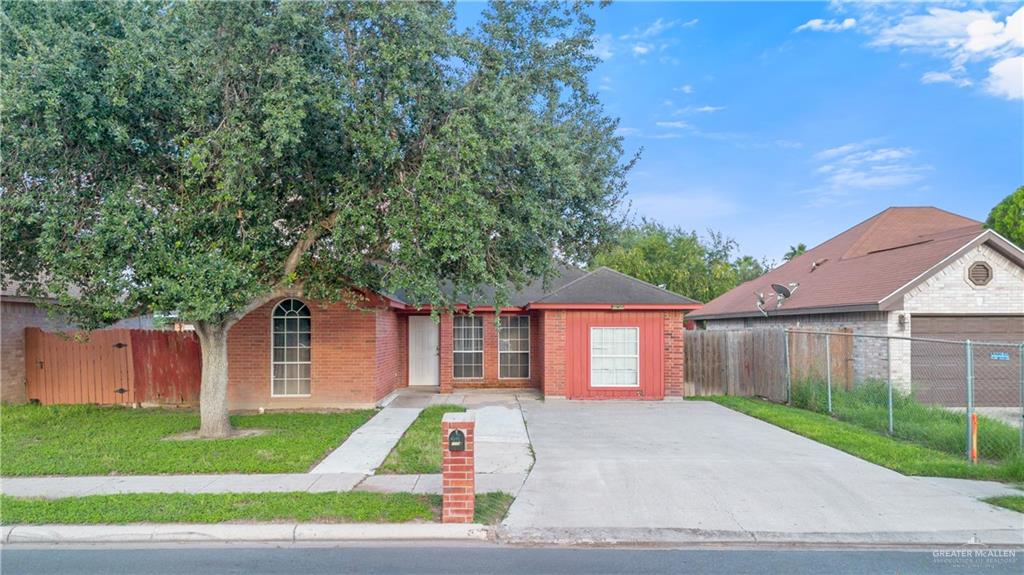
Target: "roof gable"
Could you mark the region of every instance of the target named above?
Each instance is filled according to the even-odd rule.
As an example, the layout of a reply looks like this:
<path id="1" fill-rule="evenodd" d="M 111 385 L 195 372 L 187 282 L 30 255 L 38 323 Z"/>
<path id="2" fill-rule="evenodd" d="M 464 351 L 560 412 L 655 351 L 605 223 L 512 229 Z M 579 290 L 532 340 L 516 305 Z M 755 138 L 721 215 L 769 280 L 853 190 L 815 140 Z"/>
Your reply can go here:
<path id="1" fill-rule="evenodd" d="M 757 293 L 772 294 L 771 284 L 799 283 L 799 287 L 780 309 L 775 309 L 773 300 L 766 307 L 770 313 L 797 313 L 804 310 L 879 309 L 879 304 L 984 234 L 982 223 L 935 208 L 927 207 L 888 208 L 775 269 L 720 296 L 692 315 L 696 319 L 714 317 L 745 317 L 762 315 L 756 306 Z"/>

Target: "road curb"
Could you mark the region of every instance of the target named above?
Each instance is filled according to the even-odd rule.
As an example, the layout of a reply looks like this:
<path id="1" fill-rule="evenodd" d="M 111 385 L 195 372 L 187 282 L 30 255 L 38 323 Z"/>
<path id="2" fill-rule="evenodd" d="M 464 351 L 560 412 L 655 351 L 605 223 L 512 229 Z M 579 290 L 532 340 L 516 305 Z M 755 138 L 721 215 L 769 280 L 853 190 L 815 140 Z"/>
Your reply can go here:
<path id="1" fill-rule="evenodd" d="M 605 528 L 583 529 L 531 528 L 513 530 L 501 529 L 495 535 L 498 542 L 519 545 L 540 545 L 612 547 L 617 546 L 702 546 L 777 547 L 781 546 L 838 547 L 906 547 L 935 546 L 981 547 L 992 546 L 1024 549 L 1024 530 L 1001 529 L 968 531 L 867 532 L 759 532 L 670 528 Z"/>
<path id="2" fill-rule="evenodd" d="M 32 543 L 58 544 L 62 543 L 237 542 L 369 541 L 376 540 L 488 540 L 492 530 L 480 524 L 445 524 L 425 523 L 403 524 L 297 524 L 267 523 L 263 524 L 215 524 L 207 525 L 183 524 L 76 525 L 16 525 L 3 527 L 2 542 L 11 544 Z"/>

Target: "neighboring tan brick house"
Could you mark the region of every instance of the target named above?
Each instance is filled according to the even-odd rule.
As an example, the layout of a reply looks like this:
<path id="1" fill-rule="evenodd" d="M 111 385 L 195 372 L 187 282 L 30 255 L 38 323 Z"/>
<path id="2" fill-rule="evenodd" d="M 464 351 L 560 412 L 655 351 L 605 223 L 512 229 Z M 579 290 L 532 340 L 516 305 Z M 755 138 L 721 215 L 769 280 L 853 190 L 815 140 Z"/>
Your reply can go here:
<path id="1" fill-rule="evenodd" d="M 447 393 L 457 389 L 504 388 L 534 388 L 549 396 L 585 399 L 619 398 L 655 399 L 682 394 L 683 313 L 700 307 L 699 303 L 604 267 L 592 272 L 568 268 L 545 288 L 540 280 L 509 295 L 509 304 L 496 315 L 494 307 L 456 307 L 456 312 L 432 318 L 429 309 L 411 307 L 400 297 L 371 296 L 356 310 L 343 303 L 326 304 L 304 299 L 286 298 L 270 302 L 242 318 L 229 332 L 229 402 L 231 409 L 344 407 L 377 403 L 402 386 L 421 386 Z"/>
<path id="2" fill-rule="evenodd" d="M 755 280 L 740 285 L 687 317 L 706 329 L 738 329 L 770 325 L 800 326 L 815 329 L 848 327 L 858 334 L 1017 343 L 1024 342 L 1024 251 L 977 221 L 931 207 L 897 207 L 888 209 L 821 244 Z M 902 339 L 854 338 L 854 379 L 889 378 L 900 388 L 910 390 L 914 381 L 935 375 L 920 362 L 911 361 L 915 355 L 930 360 L 941 353 L 953 362 L 944 369 L 963 372 L 963 360 L 955 346 Z M 797 291 L 777 309 L 770 301 L 765 314 L 757 309 L 755 293 L 772 293 L 771 284 L 783 284 L 798 283 Z M 1002 372 L 1017 374 L 1019 354 L 1011 354 L 1011 361 L 999 366 Z"/>

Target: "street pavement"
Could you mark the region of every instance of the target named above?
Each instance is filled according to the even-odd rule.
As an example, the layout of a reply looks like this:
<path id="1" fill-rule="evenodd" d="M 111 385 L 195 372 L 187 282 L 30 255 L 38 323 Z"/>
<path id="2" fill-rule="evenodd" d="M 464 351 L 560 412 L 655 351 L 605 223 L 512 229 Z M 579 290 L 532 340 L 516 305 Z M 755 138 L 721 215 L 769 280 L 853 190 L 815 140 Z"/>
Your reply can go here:
<path id="1" fill-rule="evenodd" d="M 0 573 L 14 575 L 61 575 L 65 574 L 128 575 L 162 575 L 183 574 L 252 575 L 298 573 L 306 575 L 329 574 L 430 574 L 445 575 L 478 574 L 568 575 L 573 574 L 722 573 L 731 575 L 784 573 L 788 575 L 814 574 L 879 573 L 962 575 L 974 573 L 1019 575 L 1024 569 L 1024 553 L 987 548 L 967 549 L 875 550 L 819 550 L 631 549 L 523 548 L 483 545 L 418 544 L 411 546 L 400 545 L 311 547 L 305 546 L 216 546 L 130 547 L 95 546 L 86 548 L 49 547 L 43 548 L 6 548 L 0 551 Z"/>

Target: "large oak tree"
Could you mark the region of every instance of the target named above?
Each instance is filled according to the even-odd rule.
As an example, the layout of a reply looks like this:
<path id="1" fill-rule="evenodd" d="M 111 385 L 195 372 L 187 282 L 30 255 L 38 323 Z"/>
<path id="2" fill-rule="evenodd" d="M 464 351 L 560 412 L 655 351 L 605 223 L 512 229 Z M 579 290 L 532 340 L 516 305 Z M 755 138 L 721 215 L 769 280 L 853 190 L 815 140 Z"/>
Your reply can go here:
<path id="1" fill-rule="evenodd" d="M 85 327 L 97 327 L 136 313 L 172 313 L 194 324 L 202 345 L 201 435 L 222 437 L 231 431 L 227 413 L 227 334 L 232 325 L 252 309 L 285 294 L 339 301 L 358 290 L 401 290 L 416 304 L 448 305 L 441 287 L 446 281 L 471 294 L 480 286 L 521 282 L 550 272 L 552 257 L 585 262 L 611 227 L 627 170 L 615 126 L 588 87 L 586 77 L 594 65 L 590 5 L 493 2 L 473 28 L 457 30 L 452 3 L 425 2 L 108 2 L 6 4 L 2 16 L 2 266 L 4 283 L 18 282 L 25 294 L 58 296 L 57 309 Z"/>

